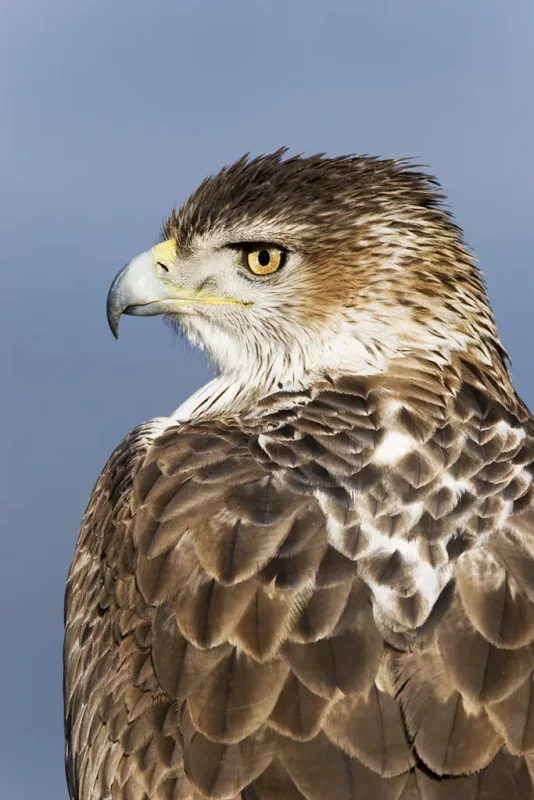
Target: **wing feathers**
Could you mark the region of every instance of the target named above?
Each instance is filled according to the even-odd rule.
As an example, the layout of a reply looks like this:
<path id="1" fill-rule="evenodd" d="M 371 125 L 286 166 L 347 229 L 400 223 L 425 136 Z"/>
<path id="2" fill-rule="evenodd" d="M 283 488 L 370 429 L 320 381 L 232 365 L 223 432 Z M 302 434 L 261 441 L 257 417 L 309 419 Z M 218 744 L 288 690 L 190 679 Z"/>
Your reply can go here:
<path id="1" fill-rule="evenodd" d="M 154 640 L 151 653 L 155 674 L 163 690 L 172 698 L 181 700 L 187 697 L 210 676 L 224 658 L 230 654 L 232 648 L 226 641 L 216 647 L 201 649 L 196 647 L 186 638 L 180 632 L 172 606 L 166 603 L 157 612 L 154 623 Z"/>
<path id="2" fill-rule="evenodd" d="M 256 731 L 266 722 L 278 699 L 288 672 L 288 666 L 279 658 L 263 664 L 254 661 L 235 649 L 221 661 L 205 682 L 188 697 L 188 706 L 194 728 L 212 741 L 228 744 L 235 744 Z"/>
<path id="3" fill-rule="evenodd" d="M 509 751 L 516 755 L 534 752 L 534 683 L 530 674 L 525 681 L 511 694 L 502 701 L 488 707 L 488 714 L 505 740 Z"/>
<path id="4" fill-rule="evenodd" d="M 113 455 L 95 489 L 83 524 L 66 594 L 65 687 L 68 791 L 77 800 L 350 800 L 528 800 L 534 794 L 527 759 L 534 761 L 534 545 L 534 510 L 532 430 L 523 410 L 506 410 L 484 386 L 477 368 L 465 368 L 473 385 L 460 381 L 463 367 L 438 373 L 423 358 L 384 376 L 328 378 L 307 392 L 283 392 L 264 400 L 249 418 L 168 427 L 161 435 L 162 422 L 137 429 Z"/>
<path id="5" fill-rule="evenodd" d="M 299 741 L 305 741 L 317 735 L 330 706 L 329 700 L 314 693 L 296 677 L 295 672 L 290 672 L 274 709 L 269 719 L 269 724 L 280 733 Z"/>
<path id="6" fill-rule="evenodd" d="M 299 790 L 310 800 L 359 800 L 359 798 L 373 798 L 373 800 L 397 800 L 407 779 L 403 776 L 389 779 L 383 779 L 356 759 L 349 756 L 330 742 L 324 734 L 320 734 L 309 742 L 287 742 L 280 759 Z"/>
<path id="7" fill-rule="evenodd" d="M 371 614 L 364 616 L 363 612 L 352 629 L 321 641 L 302 644 L 288 641 L 282 648 L 282 655 L 297 676 L 312 692 L 327 698 L 332 697 L 338 689 L 345 694 L 363 692 L 369 688 L 376 674 L 382 654 L 382 638 L 373 624 Z"/>
<path id="8" fill-rule="evenodd" d="M 256 587 L 254 581 L 248 581 L 232 586 L 223 586 L 204 573 L 200 573 L 196 579 L 189 582 L 179 595 L 175 604 L 176 619 L 182 635 L 200 649 L 215 647 L 224 643 L 235 629 L 256 591 Z"/>
<path id="9" fill-rule="evenodd" d="M 282 643 L 288 636 L 305 602 L 305 598 L 298 591 L 286 591 L 282 595 L 269 591 L 269 587 L 258 586 L 254 595 L 234 631 L 232 637 L 233 641 L 250 656 L 260 662 L 272 658 Z"/>
<path id="10" fill-rule="evenodd" d="M 342 698 L 335 703 L 326 720 L 324 730 L 329 739 L 343 750 L 383 777 L 389 777 L 405 773 L 413 766 L 414 760 L 401 716 L 400 707 L 393 697 L 373 684 L 367 695 Z"/>
<path id="11" fill-rule="evenodd" d="M 463 607 L 472 623 L 487 641 L 499 648 L 514 649 L 530 644 L 534 639 L 534 607 L 527 597 L 522 593 L 514 579 L 490 552 L 476 549 L 460 560 L 457 570 L 458 588 Z"/>
<path id="12" fill-rule="evenodd" d="M 451 672 L 458 688 L 462 694 L 475 703 L 494 703 L 504 699 L 518 687 L 532 670 L 532 650 L 527 647 L 510 650 L 504 650 L 494 646 L 475 630 L 467 618 L 458 599 L 444 617 L 439 633 L 439 644 L 445 665 Z M 467 652 L 470 658 L 464 657 Z"/>

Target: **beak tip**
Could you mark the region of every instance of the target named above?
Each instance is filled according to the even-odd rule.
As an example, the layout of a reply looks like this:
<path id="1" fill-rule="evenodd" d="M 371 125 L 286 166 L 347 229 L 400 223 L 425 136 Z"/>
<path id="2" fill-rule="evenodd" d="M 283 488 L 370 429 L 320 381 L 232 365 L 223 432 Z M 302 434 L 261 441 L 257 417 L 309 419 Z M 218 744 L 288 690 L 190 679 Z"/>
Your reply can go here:
<path id="1" fill-rule="evenodd" d="M 119 331 L 118 333 L 119 328 L 120 314 L 114 314 L 109 312 L 108 309 L 107 318 L 108 324 L 111 331 L 115 339 L 118 340 L 119 336 Z"/>
<path id="2" fill-rule="evenodd" d="M 109 327 L 115 339 L 119 338 L 118 332 L 120 319 L 124 309 L 124 305 L 122 301 L 120 286 L 121 281 L 127 268 L 126 266 L 116 275 L 109 290 L 106 302 L 106 316 Z"/>
<path id="3" fill-rule="evenodd" d="M 115 301 L 113 293 L 112 294 L 113 286 L 107 298 L 106 310 L 106 314 L 108 325 L 115 339 L 119 338 L 118 332 L 120 319 L 122 312 L 119 305 Z"/>

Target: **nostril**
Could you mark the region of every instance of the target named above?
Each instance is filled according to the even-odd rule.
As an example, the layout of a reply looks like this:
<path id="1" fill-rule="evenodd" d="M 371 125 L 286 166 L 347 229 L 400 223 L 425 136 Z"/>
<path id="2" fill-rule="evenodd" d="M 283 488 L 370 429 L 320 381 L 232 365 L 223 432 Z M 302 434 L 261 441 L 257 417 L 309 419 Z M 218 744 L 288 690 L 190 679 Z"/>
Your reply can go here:
<path id="1" fill-rule="evenodd" d="M 157 262 L 157 266 L 161 267 L 164 271 L 168 273 L 169 271 L 168 267 L 164 264 L 161 262 Z"/>

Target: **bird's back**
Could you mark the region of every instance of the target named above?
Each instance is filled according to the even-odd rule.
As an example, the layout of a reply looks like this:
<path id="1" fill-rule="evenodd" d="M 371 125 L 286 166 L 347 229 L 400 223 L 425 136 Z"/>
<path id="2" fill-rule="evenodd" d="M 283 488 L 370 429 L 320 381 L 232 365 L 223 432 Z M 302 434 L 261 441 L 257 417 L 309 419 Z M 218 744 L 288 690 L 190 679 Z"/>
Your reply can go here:
<path id="1" fill-rule="evenodd" d="M 439 377 L 419 362 L 389 376 L 327 379 L 308 392 L 272 394 L 248 417 L 173 425 L 171 420 L 137 428 L 113 454 L 94 491 L 83 524 L 67 588 L 65 662 L 67 768 L 71 797 L 80 800 L 192 800 L 233 798 L 295 800 L 525 800 L 534 796 L 527 754 L 534 750 L 534 545 L 533 436 L 529 415 L 517 401 L 507 403 L 465 363 Z"/>

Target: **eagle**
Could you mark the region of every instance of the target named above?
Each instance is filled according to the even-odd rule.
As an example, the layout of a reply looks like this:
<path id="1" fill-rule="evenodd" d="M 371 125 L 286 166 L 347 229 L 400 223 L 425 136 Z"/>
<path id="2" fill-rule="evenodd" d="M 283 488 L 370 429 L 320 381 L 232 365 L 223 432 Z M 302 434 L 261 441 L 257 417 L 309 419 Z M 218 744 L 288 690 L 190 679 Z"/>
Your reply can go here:
<path id="1" fill-rule="evenodd" d="M 107 301 L 108 321 L 116 336 L 121 315 L 160 315 L 210 358 L 217 376 L 173 413 L 138 425 L 116 448 L 96 483 L 84 517 L 66 587 L 64 677 L 67 782 L 71 800 L 528 800 L 534 792 L 534 421 L 514 389 L 482 276 L 436 181 L 413 162 L 362 156 L 291 156 L 284 149 L 256 157 L 246 156 L 203 181 L 189 199 L 165 221 L 159 243 L 130 262 L 112 282 Z"/>

